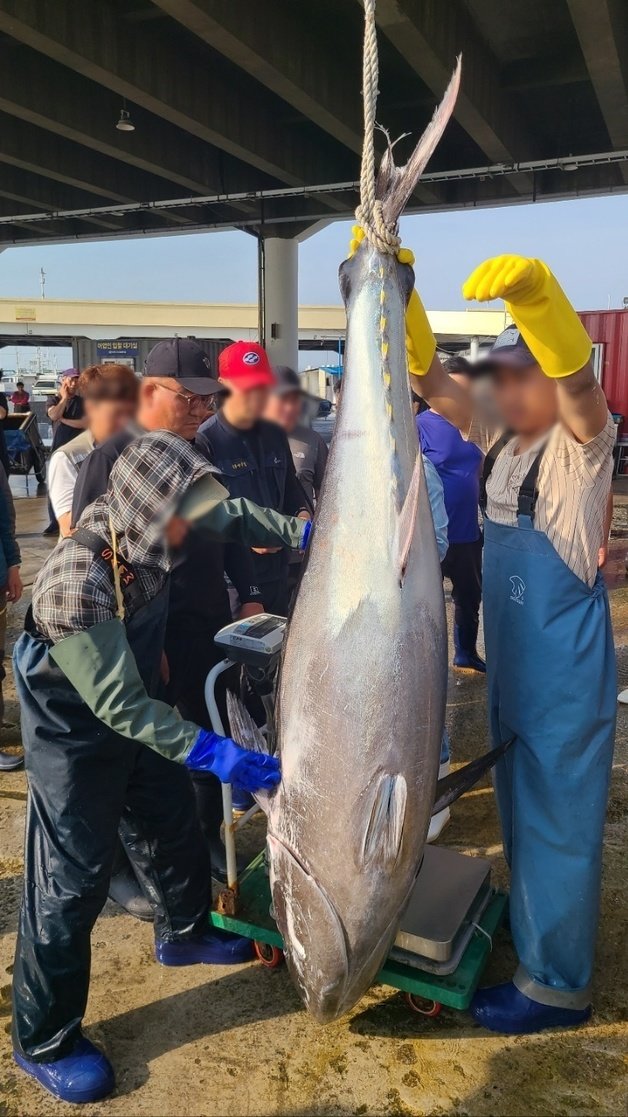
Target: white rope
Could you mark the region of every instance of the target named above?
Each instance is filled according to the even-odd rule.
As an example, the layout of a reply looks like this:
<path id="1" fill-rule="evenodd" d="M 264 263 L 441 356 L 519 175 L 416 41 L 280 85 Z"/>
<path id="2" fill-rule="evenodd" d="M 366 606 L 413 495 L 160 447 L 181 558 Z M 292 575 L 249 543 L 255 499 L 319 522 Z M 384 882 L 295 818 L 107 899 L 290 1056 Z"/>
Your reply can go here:
<path id="1" fill-rule="evenodd" d="M 384 253 L 395 254 L 401 243 L 395 227 L 391 227 L 384 222 L 382 202 L 376 198 L 375 189 L 376 180 L 374 135 L 376 124 L 376 111 L 378 91 L 378 58 L 375 13 L 376 0 L 364 0 L 365 24 L 363 55 L 363 80 L 364 132 L 360 181 L 360 203 L 356 210 L 356 220 L 362 227 L 368 240 Z"/>

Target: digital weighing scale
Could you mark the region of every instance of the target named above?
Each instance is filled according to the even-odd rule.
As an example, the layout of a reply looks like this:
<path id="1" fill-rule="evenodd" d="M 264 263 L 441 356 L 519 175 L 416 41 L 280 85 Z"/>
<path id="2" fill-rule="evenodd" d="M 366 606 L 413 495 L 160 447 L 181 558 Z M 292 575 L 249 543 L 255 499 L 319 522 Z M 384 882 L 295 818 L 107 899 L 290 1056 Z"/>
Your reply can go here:
<path id="1" fill-rule="evenodd" d="M 502 921 L 508 897 L 491 889 L 489 861 L 466 855 L 438 846 L 426 846 L 423 861 L 394 945 L 377 980 L 404 991 L 410 1007 L 424 1015 L 436 1015 L 443 1003 L 459 1010 L 468 1007 L 489 954 L 493 936 Z M 262 851 L 237 879 L 234 833 L 259 809 L 254 806 L 239 819 L 234 819 L 230 785 L 222 785 L 228 886 L 220 895 L 217 908 L 209 914 L 212 925 L 252 938 L 258 958 L 267 967 L 274 968 L 283 962 L 283 942 L 270 912 L 272 899 Z M 223 735 L 225 731 L 215 699 L 215 683 L 220 674 L 235 663 L 243 665 L 252 681 L 267 681 L 277 668 L 287 619 L 267 613 L 223 627 L 214 640 L 227 657 L 210 670 L 204 691 L 213 729 Z"/>

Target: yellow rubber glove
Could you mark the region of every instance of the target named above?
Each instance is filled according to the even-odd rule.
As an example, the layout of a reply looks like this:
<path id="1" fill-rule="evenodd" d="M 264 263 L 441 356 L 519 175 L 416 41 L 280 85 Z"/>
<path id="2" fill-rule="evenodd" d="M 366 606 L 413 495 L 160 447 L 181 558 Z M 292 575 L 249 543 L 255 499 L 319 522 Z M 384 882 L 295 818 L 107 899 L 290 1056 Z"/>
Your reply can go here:
<path id="1" fill-rule="evenodd" d="M 485 261 L 474 270 L 462 287 L 464 298 L 482 301 L 502 298 L 529 349 L 545 374 L 551 378 L 562 378 L 580 370 L 590 358 L 592 343 L 583 325 L 559 284 L 546 264 L 539 260 L 515 255 L 502 255 Z"/>
<path id="2" fill-rule="evenodd" d="M 428 372 L 436 351 L 436 340 L 431 329 L 423 304 L 415 288 L 413 288 L 406 311 L 406 346 L 409 372 L 420 377 Z M 353 256 L 364 238 L 364 231 L 361 226 L 356 225 L 352 227 L 352 236 L 349 249 L 349 257 Z M 416 258 L 411 250 L 401 247 L 397 253 L 398 262 L 413 266 Z"/>

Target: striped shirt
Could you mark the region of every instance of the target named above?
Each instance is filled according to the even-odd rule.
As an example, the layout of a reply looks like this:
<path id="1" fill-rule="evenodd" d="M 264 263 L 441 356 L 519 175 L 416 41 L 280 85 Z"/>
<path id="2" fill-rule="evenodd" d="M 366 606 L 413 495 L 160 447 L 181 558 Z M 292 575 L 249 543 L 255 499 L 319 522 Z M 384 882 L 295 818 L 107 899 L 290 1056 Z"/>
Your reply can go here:
<path id="1" fill-rule="evenodd" d="M 494 464 L 487 486 L 487 515 L 494 523 L 516 525 L 519 489 L 543 443 L 547 440 L 538 479 L 539 496 L 534 517 L 535 527 L 546 534 L 555 550 L 569 568 L 582 580 L 592 586 L 597 574 L 599 549 L 604 544 L 606 507 L 611 484 L 616 427 L 609 413 L 606 425 L 598 435 L 585 444 L 577 442 L 562 424 L 557 424 L 533 446 L 518 455 L 516 436 L 500 452 Z M 492 428 L 479 416 L 473 421 L 469 438 L 480 445 L 485 452 L 495 443 L 501 432 Z"/>

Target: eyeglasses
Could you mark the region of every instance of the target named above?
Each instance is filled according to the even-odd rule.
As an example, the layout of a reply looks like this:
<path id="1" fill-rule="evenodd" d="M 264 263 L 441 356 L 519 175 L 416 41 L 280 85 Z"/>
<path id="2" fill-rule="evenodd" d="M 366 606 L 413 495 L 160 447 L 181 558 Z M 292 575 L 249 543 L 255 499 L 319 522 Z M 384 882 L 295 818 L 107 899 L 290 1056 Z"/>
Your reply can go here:
<path id="1" fill-rule="evenodd" d="M 207 411 L 212 410 L 214 394 L 204 395 L 199 395 L 175 389 L 162 383 L 160 387 L 170 392 L 182 400 L 186 402 L 189 411 L 196 408 Z"/>

